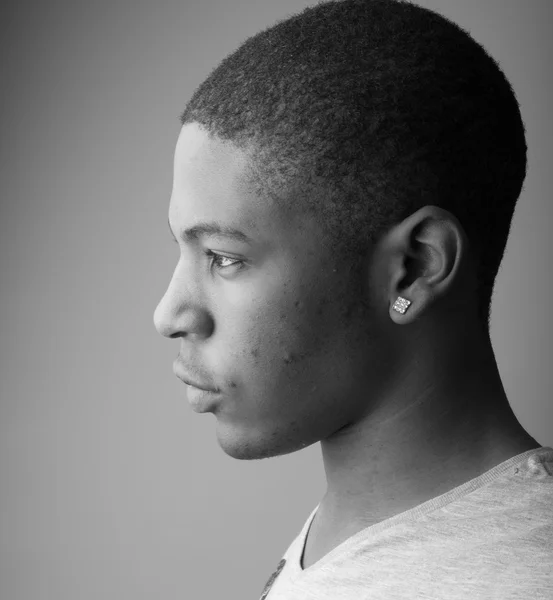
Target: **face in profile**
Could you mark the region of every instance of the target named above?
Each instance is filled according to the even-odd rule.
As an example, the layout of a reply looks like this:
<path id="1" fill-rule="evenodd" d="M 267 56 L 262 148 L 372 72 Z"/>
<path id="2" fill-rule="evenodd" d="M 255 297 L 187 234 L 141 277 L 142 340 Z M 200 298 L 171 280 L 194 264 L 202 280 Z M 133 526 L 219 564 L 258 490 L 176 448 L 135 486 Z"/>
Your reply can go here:
<path id="1" fill-rule="evenodd" d="M 366 302 L 362 302 L 361 281 L 369 276 L 365 260 L 358 260 L 358 267 L 352 270 L 326 241 L 315 219 L 299 209 L 290 211 L 255 191 L 248 178 L 248 160 L 245 153 L 232 144 L 210 136 L 195 123 L 183 126 L 175 150 L 173 186 L 169 209 L 169 224 L 179 244 L 178 260 L 167 289 L 154 314 L 155 327 L 164 336 L 180 339 L 180 352 L 174 366 L 177 375 L 218 391 L 196 410 L 212 412 L 216 418 L 217 438 L 226 454 L 241 459 L 263 458 L 292 452 L 335 434 L 365 411 L 382 378 L 387 351 Z"/>

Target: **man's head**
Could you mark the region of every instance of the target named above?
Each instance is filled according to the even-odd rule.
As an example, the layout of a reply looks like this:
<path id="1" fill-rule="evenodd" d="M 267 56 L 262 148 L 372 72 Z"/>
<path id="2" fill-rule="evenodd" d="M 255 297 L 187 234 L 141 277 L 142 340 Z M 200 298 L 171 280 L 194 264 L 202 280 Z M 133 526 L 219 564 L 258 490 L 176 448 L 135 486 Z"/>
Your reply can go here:
<path id="1" fill-rule="evenodd" d="M 414 351 L 397 322 L 414 326 L 408 337 L 424 345 L 425 328 L 432 328 L 436 351 L 454 325 L 463 331 L 472 324 L 487 332 L 493 282 L 502 257 L 515 204 L 527 169 L 524 130 L 514 93 L 494 61 L 461 29 L 444 18 L 408 3 L 391 0 L 347 0 L 319 4 L 252 37 L 219 65 L 193 95 L 182 116 L 182 128 L 175 155 L 175 178 L 168 219 L 177 238 L 203 221 L 241 229 L 251 240 L 204 235 L 180 241 L 181 255 L 170 286 L 155 312 L 155 325 L 163 335 L 182 338 L 181 357 L 187 376 L 222 390 L 213 412 L 217 415 L 219 441 L 227 453 L 238 458 L 258 458 L 290 452 L 330 436 L 372 410 L 402 374 Z M 390 308 L 398 293 L 414 301 L 406 315 L 397 316 Z"/>

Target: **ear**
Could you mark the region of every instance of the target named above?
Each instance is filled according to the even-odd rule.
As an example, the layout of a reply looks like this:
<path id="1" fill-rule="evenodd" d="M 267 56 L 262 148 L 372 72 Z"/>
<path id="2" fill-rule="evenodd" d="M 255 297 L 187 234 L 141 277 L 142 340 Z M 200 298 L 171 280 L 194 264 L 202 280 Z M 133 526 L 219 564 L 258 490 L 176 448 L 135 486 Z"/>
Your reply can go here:
<path id="1" fill-rule="evenodd" d="M 468 241 L 465 231 L 456 217 L 452 213 L 436 206 L 428 205 L 418 210 L 392 229 L 389 234 L 393 249 L 390 267 L 389 290 L 389 315 L 395 324 L 408 324 L 416 320 L 434 304 L 449 297 L 458 291 L 459 274 L 468 250 Z M 411 303 L 403 314 L 392 307 L 399 296 L 407 300 Z"/>

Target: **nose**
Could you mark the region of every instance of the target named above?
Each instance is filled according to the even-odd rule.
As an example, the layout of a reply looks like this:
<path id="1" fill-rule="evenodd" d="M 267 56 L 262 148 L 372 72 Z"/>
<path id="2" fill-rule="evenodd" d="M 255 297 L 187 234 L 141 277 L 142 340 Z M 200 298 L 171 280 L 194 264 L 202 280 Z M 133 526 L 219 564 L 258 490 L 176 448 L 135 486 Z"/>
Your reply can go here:
<path id="1" fill-rule="evenodd" d="M 212 334 L 214 327 L 213 321 L 207 308 L 201 304 L 200 294 L 195 293 L 190 281 L 177 276 L 177 271 L 175 271 L 167 290 L 154 311 L 153 319 L 156 330 L 165 337 L 172 338 L 194 335 L 200 338 L 206 338 Z"/>

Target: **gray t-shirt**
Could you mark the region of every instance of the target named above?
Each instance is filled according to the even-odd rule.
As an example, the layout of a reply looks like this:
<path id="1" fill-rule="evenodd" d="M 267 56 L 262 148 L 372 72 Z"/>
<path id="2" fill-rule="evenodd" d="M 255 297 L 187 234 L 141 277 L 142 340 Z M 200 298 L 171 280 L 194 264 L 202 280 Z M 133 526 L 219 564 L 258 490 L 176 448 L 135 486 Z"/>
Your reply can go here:
<path id="1" fill-rule="evenodd" d="M 482 600 L 553 600 L 553 447 L 540 447 L 515 456 L 477 477 L 416 507 L 366 528 L 349 538 L 306 569 L 301 569 L 300 562 L 308 530 L 319 505 L 311 513 L 298 536 L 289 547 L 266 585 L 260 600 Z"/>

